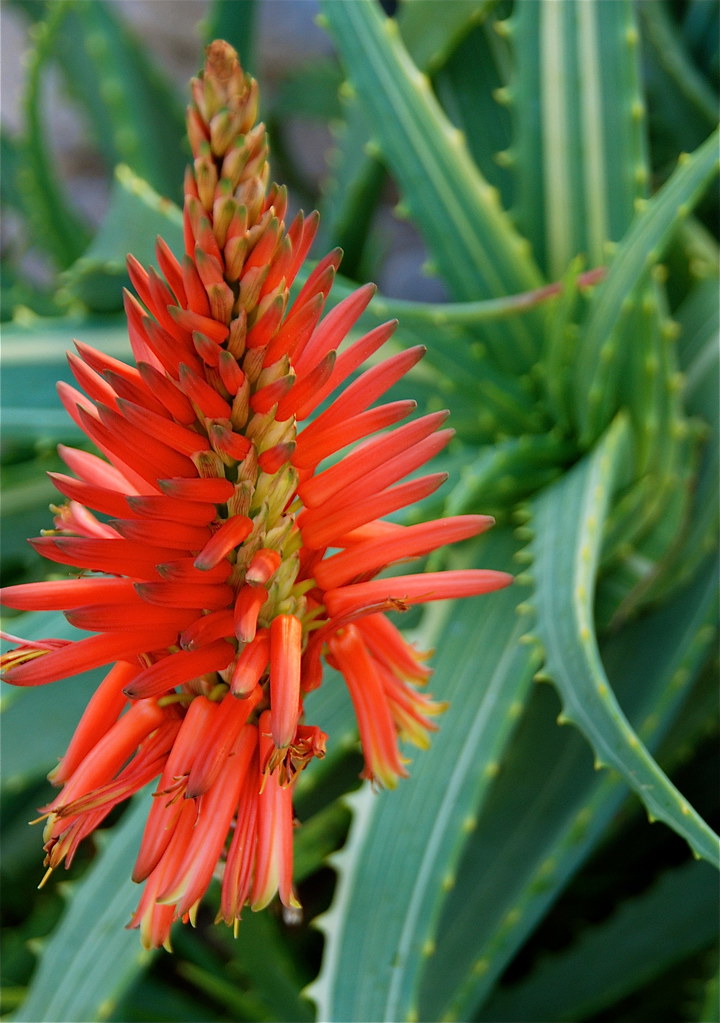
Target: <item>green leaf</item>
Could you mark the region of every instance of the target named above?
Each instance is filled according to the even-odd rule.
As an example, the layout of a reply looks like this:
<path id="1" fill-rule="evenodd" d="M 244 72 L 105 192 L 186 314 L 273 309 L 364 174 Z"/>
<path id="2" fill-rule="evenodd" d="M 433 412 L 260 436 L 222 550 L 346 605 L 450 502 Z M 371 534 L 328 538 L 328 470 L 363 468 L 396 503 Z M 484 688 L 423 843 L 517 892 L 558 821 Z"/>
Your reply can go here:
<path id="1" fill-rule="evenodd" d="M 458 868 L 456 885 L 446 901 L 438 931 L 435 956 L 428 960 L 424 973 L 419 1015 L 421 1019 L 469 1020 L 492 992 L 498 978 L 575 873 L 607 833 L 628 791 L 619 773 L 594 770 L 590 748 L 578 731 L 557 727 L 558 703 L 556 693 L 547 684 L 535 687 Z M 601 648 L 610 679 L 635 727 L 653 750 L 673 736 L 673 755 L 679 742 L 687 749 L 697 738 L 699 721 L 707 720 L 708 708 L 716 702 L 711 688 L 706 700 L 694 683 L 712 647 L 717 585 L 713 570 L 703 572 L 668 604 L 622 629 Z"/>
<path id="2" fill-rule="evenodd" d="M 538 261 L 552 279 L 559 278 L 576 255 L 584 254 L 590 267 L 605 262 L 607 240 L 619 241 L 633 217 L 634 201 L 646 192 L 648 173 L 642 121 L 643 107 L 639 86 L 638 35 L 633 4 L 628 0 L 569 0 L 563 3 L 543 0 L 516 6 L 511 31 L 514 42 L 516 77 L 509 89 L 518 124 L 513 148 L 518 222 L 532 242 Z"/>
<path id="3" fill-rule="evenodd" d="M 53 158 L 46 145 L 47 136 L 41 106 L 43 79 L 52 60 L 58 37 L 68 10 L 68 3 L 56 3 L 49 12 L 48 20 L 37 24 L 34 29 L 34 48 L 29 52 L 27 62 L 27 80 L 24 102 L 26 121 L 25 134 L 21 144 L 23 166 L 17 180 L 25 207 L 30 214 L 31 233 L 36 243 L 44 248 L 62 269 L 77 259 L 87 245 L 90 235 L 87 225 L 68 201 L 56 172 Z"/>
<path id="4" fill-rule="evenodd" d="M 690 862 L 664 873 L 656 884 L 640 896 L 623 901 L 614 914 L 599 924 L 587 927 L 570 947 L 554 955 L 548 955 L 524 981 L 512 988 L 500 991 L 484 1008 L 480 1018 L 484 1020 L 579 1020 L 607 1009 L 639 987 L 659 977 L 676 963 L 712 944 L 718 931 L 713 907 L 717 901 L 717 877 L 705 864 Z M 658 926 L 662 928 L 663 939 L 658 941 Z"/>
<path id="5" fill-rule="evenodd" d="M 655 138 L 654 152 L 656 163 L 679 151 L 695 149 L 717 123 L 717 94 L 693 61 L 667 6 L 657 0 L 646 0 L 637 7 L 643 37 L 651 130 Z"/>
<path id="6" fill-rule="evenodd" d="M 513 196 L 513 183 L 507 161 L 508 152 L 513 137 L 510 115 L 507 105 L 507 89 L 510 59 L 507 42 L 496 30 L 497 22 L 487 17 L 474 26 L 458 45 L 433 78 L 437 96 L 450 120 L 464 135 L 471 155 L 486 180 L 499 191 L 505 208 L 510 208 Z M 430 41 L 436 34 L 425 31 L 425 38 Z"/>
<path id="7" fill-rule="evenodd" d="M 604 670 L 596 642 L 592 614 L 592 602 L 601 532 L 623 449 L 624 424 L 618 420 L 595 451 L 534 502 L 534 536 L 531 546 L 537 583 L 536 595 L 537 633 L 545 651 L 546 669 L 563 699 L 563 720 L 576 724 L 591 743 L 599 763 L 617 770 L 645 804 L 651 819 L 661 819 L 686 839 L 696 854 L 712 863 L 720 863 L 716 835 L 689 805 L 653 759 L 621 710 Z"/>
<path id="8" fill-rule="evenodd" d="M 512 374 L 497 367 L 490 341 L 503 321 L 516 318 L 526 323 L 530 314 L 545 305 L 549 322 L 556 318 L 558 295 L 564 291 L 558 282 L 532 291 L 474 302 L 427 303 L 389 298 L 380 293 L 376 294 L 360 322 L 364 330 L 392 318 L 398 318 L 397 339 L 405 345 L 424 344 L 428 352 L 416 372 L 424 376 L 424 367 L 431 367 L 436 393 L 449 402 L 453 415 L 453 424 L 464 438 L 475 441 L 495 440 L 498 434 L 542 433 L 552 426 L 542 405 L 535 373 Z M 339 275 L 329 298 L 329 306 L 334 305 L 352 292 L 357 286 Z M 475 426 L 474 431 L 460 427 L 458 417 L 466 414 Z"/>
<path id="9" fill-rule="evenodd" d="M 144 266 L 154 262 L 157 235 L 161 236 L 179 258 L 183 256 L 182 212 L 169 200 L 161 197 L 126 165 L 116 166 L 108 212 L 88 249 L 63 275 L 62 282 L 64 293 L 80 300 L 92 311 L 101 312 L 121 310 L 123 305 L 123 288 L 131 286 L 125 266 L 127 255 L 132 253 Z"/>
<path id="10" fill-rule="evenodd" d="M 366 107 L 378 146 L 402 189 L 404 202 L 424 237 L 437 269 L 458 300 L 490 298 L 528 290 L 542 283 L 520 236 L 515 232 L 494 191 L 474 165 L 461 135 L 450 125 L 431 91 L 429 80 L 416 68 L 401 42 L 395 22 L 383 16 L 376 4 L 368 0 L 347 4 L 323 3 L 323 9 L 339 48 L 350 79 Z M 531 322 L 513 322 L 487 336 L 499 367 L 511 371 L 531 365 L 539 342 Z"/>
<path id="11" fill-rule="evenodd" d="M 386 171 L 381 161 L 367 152 L 369 132 L 366 112 L 356 96 L 343 89 L 339 95 L 340 110 L 344 114 L 343 119 L 331 124 L 335 145 L 328 155 L 329 177 L 325 183 L 320 203 L 320 224 L 317 244 L 319 249 L 328 249 L 336 244 L 343 249 L 343 273 L 358 280 L 363 273 L 366 250 L 373 223 L 373 212 L 378 204 L 386 177 Z M 374 272 L 368 268 L 368 274 Z"/>
<path id="12" fill-rule="evenodd" d="M 127 931 L 125 927 L 138 902 L 140 889 L 130 881 L 130 866 L 136 854 L 148 810 L 147 796 L 139 796 L 119 825 L 112 829 L 112 834 L 102 839 L 103 849 L 75 889 L 60 923 L 45 946 L 36 973 L 31 982 L 27 999 L 12 1019 L 13 1023 L 31 1023 L 38 1020 L 61 1020 L 65 1023 L 92 1023 L 106 1019 L 111 1014 L 118 999 L 152 959 L 152 954 L 141 949 L 137 931 Z"/>
<path id="13" fill-rule="evenodd" d="M 497 0 L 422 0 L 406 0 L 398 6 L 397 21 L 404 43 L 416 64 L 431 75 L 446 62 L 470 30 L 479 23 L 483 22 L 498 4 Z M 432 31 L 428 31 L 428 25 L 432 25 Z"/>
<path id="14" fill-rule="evenodd" d="M 296 117 L 322 121 L 330 121 L 341 117 L 341 112 L 338 91 L 342 83 L 342 74 L 335 58 L 317 58 L 289 71 L 287 75 L 282 79 L 272 97 L 271 104 L 272 117 L 282 123 L 284 119 Z"/>
<path id="15" fill-rule="evenodd" d="M 363 1020 L 407 1019 L 415 1008 L 421 967 L 432 946 L 437 919 L 448 888 L 452 886 L 457 863 L 521 709 L 535 659 L 533 649 L 519 642 L 525 630 L 523 619 L 514 615 L 519 593 L 511 589 L 485 599 L 481 618 L 473 600 L 445 609 L 436 626 L 435 693 L 451 704 L 430 749 L 414 760 L 411 775 L 395 792 L 374 794 L 366 785 L 350 800 L 354 813 L 349 842 L 335 862 L 340 875 L 332 908 L 319 922 L 327 941 L 320 976 L 307 992 L 318 1004 L 320 1019 Z M 507 564 L 515 547 L 510 534 L 499 530 L 477 546 L 483 564 Z M 355 983 L 361 969 L 364 983 Z"/>
<path id="16" fill-rule="evenodd" d="M 690 212 L 717 170 L 717 132 L 694 153 L 680 160 L 677 168 L 656 195 L 643 205 L 615 252 L 606 277 L 594 291 L 579 340 L 575 368 L 576 420 L 580 423 L 584 443 L 590 443 L 609 422 L 618 405 L 618 393 L 627 359 L 628 343 L 620 329 L 627 310 L 627 301 L 635 287 L 641 283 L 658 260 L 681 220 Z"/>
<path id="17" fill-rule="evenodd" d="M 3 372 L 0 381 L 3 427 L 5 437 L 38 438 L 77 438 L 81 433 L 61 406 L 55 389 L 58 379 L 75 382 L 65 358 L 74 336 L 118 358 L 127 358 L 130 348 L 124 320 L 69 318 L 55 319 L 32 318 L 26 322 L 7 325 L 3 331 Z"/>
<path id="18" fill-rule="evenodd" d="M 21 163 L 21 156 L 20 149 L 17 139 L 4 129 L 0 129 L 0 158 L 2 162 L 3 172 L 0 182 L 0 201 L 3 205 L 11 208 L 18 212 L 23 212 L 25 208 L 23 201 L 22 194 L 17 185 L 17 179 Z"/>
<path id="19" fill-rule="evenodd" d="M 655 574 L 643 594 L 646 600 L 658 600 L 691 577 L 703 560 L 717 551 L 718 539 L 718 466 L 720 462 L 720 423 L 718 419 L 717 390 L 716 383 L 720 366 L 720 312 L 717 301 L 718 279 L 710 279 L 699 283 L 676 314 L 681 330 L 678 348 L 678 355 L 684 367 L 685 375 L 682 397 L 689 414 L 699 418 L 693 425 L 697 428 L 684 465 L 680 459 L 677 477 L 669 480 L 670 493 L 663 496 L 659 525 L 672 521 L 667 513 L 673 502 L 685 496 L 687 500 L 686 514 L 667 545 L 661 572 Z"/>
<path id="20" fill-rule="evenodd" d="M 37 566 L 41 563 L 37 554 L 28 543 L 28 537 L 40 535 L 41 530 L 50 528 L 52 524 L 51 504 L 56 504 L 62 501 L 46 473 L 52 471 L 63 471 L 65 466 L 59 456 L 51 450 L 42 450 L 34 458 L 3 466 L 0 470 L 0 487 L 2 491 L 2 547 L 0 554 L 6 584 L 24 581 L 16 576 L 26 567 L 37 571 Z"/>
<path id="21" fill-rule="evenodd" d="M 317 244 L 321 249 L 338 245 L 344 250 L 343 269 L 346 274 L 358 280 L 372 275 L 372 269 L 366 269 L 366 250 L 373 223 L 373 216 L 387 175 L 383 163 L 367 151 L 370 129 L 365 109 L 353 91 L 340 88 L 340 110 L 334 115 L 343 119 L 331 128 L 335 136 L 335 145 L 328 158 L 330 174 L 324 185 L 320 206 L 321 220 Z M 470 4 L 465 0 L 413 0 L 399 7 L 398 22 L 407 48 L 417 66 L 429 73 L 441 68 L 464 33 L 494 5 L 494 0 Z M 428 22 L 433 24 L 433 33 L 426 32 Z M 298 103 L 296 87 L 293 104 Z M 287 79 L 280 88 L 287 89 Z M 306 89 L 303 82 L 302 103 Z"/>
<path id="22" fill-rule="evenodd" d="M 463 514 L 481 507 L 490 514 L 504 514 L 516 503 L 527 498 L 559 475 L 575 454 L 575 446 L 557 431 L 544 434 L 525 434 L 507 439 L 481 449 L 479 455 L 466 463 L 461 471 L 461 483 L 456 486 L 448 500 L 447 514 Z"/>
<path id="23" fill-rule="evenodd" d="M 26 688 L 0 683 L 0 718 L 2 725 L 2 790 L 15 791 L 44 776 L 55 766 L 67 747 L 82 713 L 103 674 L 98 670 L 73 677 L 49 686 Z M 32 612 L 4 621 L 4 629 L 10 633 L 31 640 L 51 638 L 73 640 L 80 638 L 78 630 L 71 626 L 60 612 Z"/>
<path id="24" fill-rule="evenodd" d="M 225 1008 L 225 1018 L 258 1021 L 290 1020 L 301 1023 L 313 1019 L 311 1007 L 300 994 L 304 978 L 301 964 L 287 940 L 287 931 L 282 922 L 269 911 L 244 914 L 235 939 L 228 930 L 217 936 L 217 944 L 224 943 L 230 958 L 218 968 L 217 960 L 213 965 L 187 962 L 179 965 L 179 973 Z M 177 951 L 189 953 L 193 933 L 177 928 Z"/>
<path id="25" fill-rule="evenodd" d="M 92 132 L 109 169 L 123 162 L 160 193 L 180 200 L 183 170 L 187 159 L 184 143 L 183 103 L 151 54 L 117 14 L 114 6 L 101 0 L 86 3 L 81 0 L 71 0 L 66 6 L 66 16 L 57 35 L 53 55 L 58 58 L 72 95 L 85 109 Z"/>
<path id="26" fill-rule="evenodd" d="M 216 39 L 224 39 L 237 49 L 244 69 L 254 71 L 256 57 L 255 46 L 255 39 L 257 31 L 257 5 L 255 0 L 244 0 L 240 3 L 235 0 L 212 0 L 200 26 L 203 40 L 207 44 Z"/>

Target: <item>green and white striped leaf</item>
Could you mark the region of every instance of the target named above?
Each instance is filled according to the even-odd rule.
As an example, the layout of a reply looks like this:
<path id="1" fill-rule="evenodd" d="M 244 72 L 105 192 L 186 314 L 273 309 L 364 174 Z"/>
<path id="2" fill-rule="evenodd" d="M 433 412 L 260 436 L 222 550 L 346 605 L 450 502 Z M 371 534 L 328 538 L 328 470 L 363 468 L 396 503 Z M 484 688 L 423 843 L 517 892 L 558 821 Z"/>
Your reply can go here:
<path id="1" fill-rule="evenodd" d="M 644 803 L 651 819 L 662 820 L 684 837 L 696 854 L 714 864 L 720 864 L 718 837 L 681 795 L 649 753 L 636 731 L 631 727 L 614 694 L 601 662 L 591 611 L 602 528 L 623 452 L 624 423 L 617 420 L 597 449 L 534 502 L 532 553 L 537 584 L 534 600 L 537 617 L 537 634 L 545 650 L 545 669 L 557 687 L 563 702 L 562 720 L 574 723 L 590 741 L 599 764 L 615 768 Z"/>
<path id="2" fill-rule="evenodd" d="M 419 71 L 402 44 L 395 21 L 384 17 L 373 0 L 358 0 L 352 3 L 323 3 L 322 10 L 337 43 L 351 83 L 365 105 L 378 147 L 402 189 L 404 202 L 427 243 L 433 263 L 457 300 L 477 300 L 530 290 L 542 283 L 522 238 L 516 233 L 493 188 L 486 182 L 471 159 L 461 134 L 451 126 L 430 89 L 429 79 Z M 512 322 L 503 329 L 499 326 L 486 337 L 500 368 L 513 371 L 531 366 L 539 340 L 530 323 Z"/>
<path id="3" fill-rule="evenodd" d="M 340 89 L 343 121 L 331 126 L 335 136 L 335 144 L 328 158 L 330 174 L 326 181 L 320 206 L 321 218 L 318 242 L 321 249 L 337 244 L 344 249 L 343 271 L 357 280 L 365 277 L 363 259 L 367 259 L 365 248 L 369 238 L 375 210 L 387 173 L 381 161 L 366 150 L 371 134 L 364 106 L 352 90 Z M 409 54 L 420 69 L 429 74 L 437 72 L 452 55 L 463 35 L 495 6 L 495 0 L 412 0 L 402 4 L 398 12 L 398 24 Z M 432 34 L 427 32 L 428 22 L 433 24 Z M 368 266 L 368 275 L 375 272 Z"/>
<path id="4" fill-rule="evenodd" d="M 507 40 L 496 31 L 498 23 L 491 15 L 481 18 L 464 37 L 433 77 L 434 87 L 439 100 L 452 123 L 463 133 L 473 159 L 486 180 L 500 192 L 502 203 L 506 209 L 510 208 L 513 197 L 513 180 L 507 162 L 507 153 L 512 141 L 512 125 L 507 103 L 507 87 L 512 59 Z M 425 32 L 428 39 L 434 38 L 434 33 Z M 492 14 L 498 5 L 494 4 L 488 14 Z"/>
<path id="5" fill-rule="evenodd" d="M 561 277 L 573 258 L 582 253 L 591 268 L 605 263 L 607 241 L 619 241 L 633 217 L 635 199 L 645 194 L 649 177 L 643 126 L 644 108 L 639 85 L 638 33 L 634 5 L 628 0 L 565 0 L 541 0 L 516 5 L 511 23 L 505 23 L 514 44 L 515 78 L 510 87 L 511 104 L 516 116 L 516 135 L 511 153 L 517 186 L 517 213 L 519 225 L 531 241 L 538 261 L 552 280 Z"/>
<path id="6" fill-rule="evenodd" d="M 512 588 L 483 599 L 483 607 L 470 600 L 444 610 L 441 622 L 431 629 L 436 638 L 434 694 L 451 703 L 430 748 L 415 759 L 409 777 L 392 793 L 373 793 L 366 785 L 350 801 L 354 816 L 349 843 L 335 862 L 340 878 L 331 910 L 318 923 L 327 938 L 320 978 L 308 989 L 322 1020 L 398 1020 L 408 1018 L 415 1011 L 422 964 L 432 951 L 438 917 L 446 894 L 453 884 L 457 863 L 521 711 L 536 657 L 533 649 L 521 642 L 526 624 L 514 613 L 519 594 Z M 499 530 L 478 545 L 473 563 L 507 565 L 516 546 L 510 534 Z M 357 983 L 359 967 L 364 981 Z"/>

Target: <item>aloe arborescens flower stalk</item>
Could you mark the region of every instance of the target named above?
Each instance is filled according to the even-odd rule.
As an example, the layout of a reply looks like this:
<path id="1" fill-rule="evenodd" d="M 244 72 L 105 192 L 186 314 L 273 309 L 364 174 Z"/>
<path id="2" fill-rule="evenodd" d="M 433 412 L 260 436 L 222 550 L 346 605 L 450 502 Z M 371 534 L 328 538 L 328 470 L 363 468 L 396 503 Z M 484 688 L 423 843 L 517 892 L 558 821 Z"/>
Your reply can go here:
<path id="1" fill-rule="evenodd" d="M 417 603 L 482 593 L 508 584 L 505 573 L 474 570 L 376 578 L 386 566 L 478 534 L 492 524 L 487 516 L 468 515 L 405 527 L 382 518 L 432 493 L 445 479 L 439 472 L 400 482 L 444 448 L 451 436 L 439 412 L 399 425 L 416 407 L 411 400 L 374 404 L 420 359 L 422 348 L 403 351 L 361 370 L 394 332 L 391 322 L 341 347 L 373 295 L 373 287 L 362 287 L 322 316 L 341 254 L 334 250 L 317 264 L 292 303 L 288 294 L 313 242 L 318 215 L 299 216 L 285 229 L 286 191 L 269 185 L 265 126 L 256 123 L 257 89 L 228 44 L 216 41 L 208 48 L 204 73 L 193 81 L 187 124 L 194 159 L 185 181 L 183 261 L 158 241 L 159 273 L 128 258 L 135 296 L 127 294 L 126 309 L 135 365 L 128 365 L 81 344 L 69 361 L 82 392 L 61 384 L 64 406 L 102 455 L 61 448 L 71 475 L 53 474 L 55 485 L 66 498 L 51 534 L 31 542 L 47 559 L 83 569 L 83 576 L 6 588 L 2 601 L 17 609 L 62 609 L 73 624 L 94 634 L 77 642 L 24 644 L 8 654 L 5 678 L 16 685 L 39 685 L 101 665 L 114 664 L 94 694 L 52 779 L 62 790 L 44 810 L 46 866 L 69 865 L 79 844 L 119 803 L 159 776 L 133 877 L 146 885 L 133 921 L 147 946 L 167 945 L 173 920 L 191 918 L 220 862 L 222 869 L 221 918 L 234 925 L 245 903 L 258 910 L 278 893 L 285 906 L 297 905 L 292 883 L 292 783 L 310 760 L 324 755 L 326 735 L 303 719 L 303 695 L 321 683 L 323 657 L 344 675 L 356 711 L 368 777 L 389 788 L 406 773 L 397 738 L 424 744 L 440 706 L 417 689 L 431 673 L 384 613 Z M 324 461 L 357 441 L 363 443 L 324 468 Z M 326 408 L 301 429 L 327 398 Z"/>

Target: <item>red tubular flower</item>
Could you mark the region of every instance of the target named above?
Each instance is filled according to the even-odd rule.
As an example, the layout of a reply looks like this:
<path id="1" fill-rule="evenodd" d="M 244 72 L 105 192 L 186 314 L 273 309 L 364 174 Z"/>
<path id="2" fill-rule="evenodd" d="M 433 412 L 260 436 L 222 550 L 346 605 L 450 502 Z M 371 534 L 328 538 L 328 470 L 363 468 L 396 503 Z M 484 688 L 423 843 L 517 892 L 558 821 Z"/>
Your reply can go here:
<path id="1" fill-rule="evenodd" d="M 69 863 L 79 842 L 122 800 L 159 777 L 133 877 L 146 885 L 133 920 L 147 946 L 168 945 L 172 922 L 192 917 L 219 864 L 223 879 L 219 917 L 234 926 L 245 904 L 259 910 L 277 894 L 287 907 L 298 905 L 292 882 L 292 784 L 310 760 L 325 755 L 325 734 L 303 720 L 303 695 L 321 683 L 323 656 L 344 675 L 356 710 L 365 758 L 364 776 L 390 788 L 406 773 L 399 737 L 425 746 L 441 706 L 415 690 L 431 672 L 383 612 L 433 600 L 469 596 L 506 586 L 512 578 L 501 572 L 467 571 L 375 578 L 384 568 L 480 533 L 493 523 L 487 516 L 463 516 L 405 527 L 381 519 L 434 491 L 446 477 L 437 473 L 404 480 L 439 452 L 452 436 L 439 412 L 399 425 L 416 407 L 410 400 L 374 405 L 424 354 L 417 347 L 362 368 L 392 335 L 394 323 L 383 324 L 349 345 L 344 342 L 374 293 L 367 285 L 321 316 L 341 255 L 336 251 L 320 261 L 292 302 L 289 290 L 312 244 L 319 220 L 299 213 L 287 228 L 285 190 L 268 185 L 267 143 L 264 125 L 256 123 L 257 89 L 226 42 L 209 46 L 204 72 L 193 81 L 187 128 L 194 159 L 185 181 L 184 256 L 179 261 L 162 240 L 157 247 L 158 274 L 129 257 L 128 268 L 137 296 L 125 298 L 133 366 L 79 343 L 70 363 L 82 392 L 63 384 L 61 400 L 102 456 L 60 447 L 70 474 L 52 474 L 68 503 L 56 511 L 56 531 L 31 542 L 48 560 L 99 575 L 5 588 L 2 601 L 14 609 L 63 609 L 73 624 L 94 634 L 77 642 L 22 643 L 5 657 L 7 682 L 34 686 L 116 661 L 92 698 L 65 757 L 50 777 L 62 790 L 46 809 L 46 866 Z M 322 461 L 357 441 L 362 444 L 326 468 Z M 325 410 L 300 429 L 323 402 Z"/>

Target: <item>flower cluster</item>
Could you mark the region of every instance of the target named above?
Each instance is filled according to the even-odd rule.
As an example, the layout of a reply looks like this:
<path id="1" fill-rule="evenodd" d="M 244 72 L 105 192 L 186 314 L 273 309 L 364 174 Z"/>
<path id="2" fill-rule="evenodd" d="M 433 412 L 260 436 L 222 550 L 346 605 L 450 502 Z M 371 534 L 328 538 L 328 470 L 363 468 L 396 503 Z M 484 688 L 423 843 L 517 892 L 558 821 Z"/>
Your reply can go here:
<path id="1" fill-rule="evenodd" d="M 440 706 L 418 689 L 431 673 L 384 613 L 422 602 L 478 594 L 508 584 L 505 573 L 471 570 L 376 578 L 385 567 L 483 532 L 493 520 L 472 514 L 404 527 L 382 518 L 433 493 L 445 478 L 441 472 L 406 478 L 444 448 L 451 436 L 441 412 L 406 421 L 416 403 L 404 400 L 375 404 L 423 355 L 421 347 L 406 350 L 362 368 L 394 332 L 390 322 L 343 346 L 372 297 L 373 287 L 362 287 L 322 316 L 341 254 L 335 250 L 317 263 L 292 302 L 289 293 L 314 239 L 318 216 L 298 214 L 286 229 L 286 190 L 268 183 L 266 128 L 256 121 L 257 89 L 228 44 L 217 41 L 208 48 L 205 70 L 193 83 L 186 125 L 194 158 L 185 180 L 184 255 L 179 261 L 161 239 L 157 248 L 158 272 L 128 258 L 135 295 L 125 296 L 133 366 L 79 343 L 69 362 L 81 390 L 60 384 L 64 407 L 101 454 L 61 447 L 70 474 L 51 474 L 66 503 L 56 511 L 55 530 L 31 542 L 46 559 L 82 570 L 79 576 L 4 588 L 2 602 L 16 609 L 61 609 L 87 639 L 22 644 L 6 656 L 6 681 L 23 686 L 42 684 L 103 665 L 113 665 L 93 695 L 52 781 L 62 789 L 44 812 L 46 867 L 69 865 L 78 846 L 119 803 L 159 777 L 132 878 L 146 884 L 133 920 L 147 946 L 168 945 L 172 921 L 191 918 L 218 867 L 222 878 L 219 917 L 233 925 L 247 903 L 256 911 L 278 894 L 286 906 L 298 905 L 292 883 L 293 786 L 300 770 L 325 751 L 326 735 L 303 719 L 303 695 L 321 684 L 323 658 L 344 676 L 356 712 L 365 761 L 364 776 L 390 788 L 406 773 L 398 739 L 424 745 Z"/>

